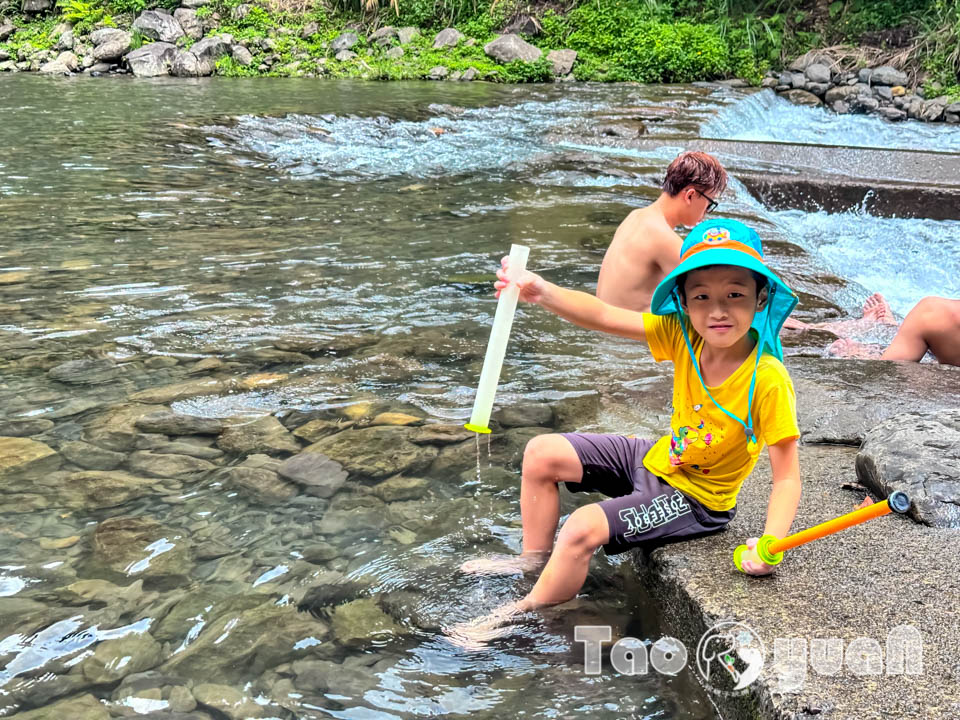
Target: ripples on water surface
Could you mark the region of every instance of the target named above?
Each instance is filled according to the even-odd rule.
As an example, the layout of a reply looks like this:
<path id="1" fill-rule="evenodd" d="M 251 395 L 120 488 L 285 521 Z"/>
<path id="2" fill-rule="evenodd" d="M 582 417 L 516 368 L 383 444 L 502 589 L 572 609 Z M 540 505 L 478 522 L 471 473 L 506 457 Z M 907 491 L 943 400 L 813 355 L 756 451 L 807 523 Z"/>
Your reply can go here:
<path id="1" fill-rule="evenodd" d="M 619 87 L 514 88 L 472 84 L 374 84 L 295 81 L 178 82 L 64 81 L 21 76 L 0 78 L 0 212 L 1 416 L 52 424 L 38 438 L 56 448 L 84 439 L 84 425 L 138 390 L 207 376 L 188 374 L 201 359 L 222 358 L 216 377 L 242 378 L 261 370 L 278 376 L 174 403 L 176 409 L 204 416 L 253 418 L 277 410 L 328 410 L 366 399 L 417 407 L 431 418 L 461 421 L 468 416 L 494 303 L 488 287 L 497 259 L 517 240 L 532 245 L 530 266 L 563 285 L 592 289 L 605 246 L 625 213 L 656 198 L 664 166 L 701 126 L 705 135 L 802 142 L 822 138 L 824 117 L 757 95 L 738 101 L 724 89 Z M 6 496 L 0 540 L 0 690 L 7 713 L 92 689 L 115 713 L 182 708 L 169 689 L 188 680 L 233 686 L 261 716 L 373 718 L 434 715 L 712 718 L 712 704 L 689 678 L 586 677 L 573 626 L 610 623 L 616 634 L 654 639 L 664 631 L 628 566 L 598 556 L 587 595 L 572 609 L 527 619 L 512 641 L 469 654 L 447 644 L 439 628 L 474 616 L 525 590 L 519 578 L 476 581 L 457 574 L 459 563 L 484 551 L 519 548 L 517 452 L 478 450 L 479 471 L 429 473 L 417 497 L 374 506 L 360 490 L 340 491 L 332 501 L 300 494 L 266 506 L 209 477 L 192 483 L 158 476 L 150 492 L 80 505 L 50 479 L 35 508 L 31 487 Z M 865 296 L 880 289 L 902 314 L 933 286 L 958 295 L 957 223 L 766 209 L 734 181 L 723 211 L 757 225 L 769 244 L 771 261 L 803 292 L 805 320 L 855 316 Z M 520 308 L 498 399 L 506 405 L 639 385 L 666 372 L 632 344 L 589 334 L 530 308 Z M 332 620 L 300 614 L 288 633 L 270 622 L 312 588 L 345 575 L 378 596 L 386 629 L 367 646 L 329 643 Z M 911 123 L 879 131 L 865 118 L 845 118 L 836 140 L 857 132 L 893 146 L 903 142 L 956 151 L 956 135 Z M 669 146 L 647 151 L 611 151 L 591 142 L 591 127 L 635 114 Z M 151 539 L 113 558 L 96 549 L 93 528 L 109 518 L 133 518 Z M 120 362 L 103 380 L 64 385 L 45 373 L 65 361 L 100 357 Z M 160 669 L 139 694 L 117 688 L 108 667 L 129 661 Z M 331 349 L 296 362 L 273 354 L 289 336 L 329 342 Z M 321 647 L 310 666 L 275 661 L 271 643 Z M 657 414 L 622 412 L 622 431 L 648 431 L 663 424 Z M 225 656 L 218 662 L 196 650 L 205 643 Z M 333 531 L 332 517 L 358 519 Z"/>

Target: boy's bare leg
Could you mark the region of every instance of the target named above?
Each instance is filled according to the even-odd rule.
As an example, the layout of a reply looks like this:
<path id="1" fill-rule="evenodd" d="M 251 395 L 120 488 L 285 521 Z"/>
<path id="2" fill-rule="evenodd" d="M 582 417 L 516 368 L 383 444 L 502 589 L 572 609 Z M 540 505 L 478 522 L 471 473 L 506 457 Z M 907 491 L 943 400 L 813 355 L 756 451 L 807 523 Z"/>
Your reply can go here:
<path id="1" fill-rule="evenodd" d="M 516 617 L 524 612 L 564 602 L 573 598 L 582 586 L 589 568 L 590 559 L 598 548 L 609 541 L 609 527 L 606 516 L 598 504 L 593 504 L 577 509 L 570 517 L 560 532 L 556 545 L 543 572 L 532 590 L 524 599 L 501 606 L 484 616 L 449 628 L 447 634 L 452 642 L 467 649 L 481 649 L 488 642 L 505 634 Z"/>
<path id="2" fill-rule="evenodd" d="M 533 571 L 542 567 L 551 553 L 559 519 L 559 482 L 581 482 L 583 470 L 578 456 L 571 443 L 559 434 L 549 434 L 533 438 L 526 446 L 522 469 L 521 492 L 521 509 L 523 533 L 522 555 L 516 556 L 495 556 L 468 561 L 460 567 L 463 572 L 475 574 L 508 574 Z"/>
<path id="3" fill-rule="evenodd" d="M 609 525 L 605 514 L 598 504 L 591 504 L 580 508 L 571 515 L 561 530 L 554 550 L 533 589 L 519 604 L 520 610 L 528 610 L 565 602 L 575 597 L 585 581 L 591 559 L 597 549 L 609 541 Z"/>

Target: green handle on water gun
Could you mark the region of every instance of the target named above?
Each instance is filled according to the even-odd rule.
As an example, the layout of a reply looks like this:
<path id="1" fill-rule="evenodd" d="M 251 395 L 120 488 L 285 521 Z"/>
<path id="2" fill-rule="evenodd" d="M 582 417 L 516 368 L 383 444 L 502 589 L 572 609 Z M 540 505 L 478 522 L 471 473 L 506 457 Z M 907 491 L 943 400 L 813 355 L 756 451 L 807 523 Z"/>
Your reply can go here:
<path id="1" fill-rule="evenodd" d="M 772 543 L 778 539 L 775 535 L 765 534 L 759 538 L 755 549 L 760 559 L 768 565 L 776 565 L 782 562 L 784 555 L 783 551 L 776 553 L 771 552 L 769 548 Z M 741 564 L 741 557 L 749 548 L 744 544 L 737 547 L 734 553 L 734 562 L 738 570 L 743 571 Z"/>

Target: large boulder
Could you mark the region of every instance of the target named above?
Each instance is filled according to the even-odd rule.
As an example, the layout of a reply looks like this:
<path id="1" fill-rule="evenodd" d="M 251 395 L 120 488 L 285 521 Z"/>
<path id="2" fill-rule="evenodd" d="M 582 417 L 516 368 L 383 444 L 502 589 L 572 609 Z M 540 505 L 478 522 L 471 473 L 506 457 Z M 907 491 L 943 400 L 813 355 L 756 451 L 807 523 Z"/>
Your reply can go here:
<path id="1" fill-rule="evenodd" d="M 40 68 L 39 72 L 47 74 L 69 74 L 77 71 L 79 62 L 75 54 L 69 50 L 59 54 L 57 58 L 46 63 Z"/>
<path id="2" fill-rule="evenodd" d="M 8 21 L 4 20 L 5 21 L 0 21 L 0 42 L 5 42 L 16 30 L 15 26 Z"/>
<path id="3" fill-rule="evenodd" d="M 129 32 L 115 29 L 101 29 L 93 32 L 90 37 L 94 44 L 93 57 L 96 62 L 116 62 L 131 49 L 132 37 Z"/>
<path id="4" fill-rule="evenodd" d="M 202 21 L 198 17 L 196 11 L 192 9 L 182 7 L 175 10 L 173 17 L 180 26 L 186 36 L 194 40 L 198 40 L 202 38 L 204 33 Z"/>
<path id="5" fill-rule="evenodd" d="M 345 50 L 348 50 L 357 44 L 358 40 L 357 34 L 353 32 L 346 32 L 341 34 L 331 42 L 330 48 L 335 54 Z"/>
<path id="6" fill-rule="evenodd" d="M 805 68 L 804 73 L 805 77 L 812 83 L 830 83 L 831 79 L 831 73 L 830 68 L 826 65 L 818 63 L 813 63 Z"/>
<path id="7" fill-rule="evenodd" d="M 401 45 L 407 44 L 420 35 L 419 28 L 407 26 L 399 29 L 397 32 L 398 39 Z"/>
<path id="8" fill-rule="evenodd" d="M 216 36 L 204 38 L 191 46 L 190 51 L 195 55 L 201 63 L 208 63 L 215 66 L 216 61 L 223 56 L 230 54 L 232 45 L 232 37 L 224 35 L 218 35 Z"/>
<path id="9" fill-rule="evenodd" d="M 822 104 L 822 100 L 814 94 L 802 89 L 793 89 L 782 93 L 782 96 L 793 104 L 805 106 L 818 106 Z"/>
<path id="10" fill-rule="evenodd" d="M 46 12 L 52 9 L 54 3 L 53 0 L 23 0 L 21 7 L 22 12 L 27 13 L 41 13 Z"/>
<path id="11" fill-rule="evenodd" d="M 186 33 L 176 18 L 167 13 L 153 10 L 146 10 L 133 23 L 132 27 L 146 37 L 165 43 L 174 43 Z"/>
<path id="12" fill-rule="evenodd" d="M 459 31 L 454 28 L 447 28 L 436 34 L 433 46 L 434 49 L 441 49 L 447 47 L 456 47 L 464 36 Z"/>
<path id="13" fill-rule="evenodd" d="M 553 50 L 548 53 L 547 58 L 552 64 L 554 75 L 560 77 L 570 74 L 577 57 L 577 51 L 566 49 L 564 50 Z"/>
<path id="14" fill-rule="evenodd" d="M 154 77 L 168 75 L 171 64 L 177 52 L 176 45 L 164 42 L 156 42 L 144 46 L 137 50 L 128 53 L 125 57 L 126 62 L 133 74 L 137 77 Z"/>
<path id="15" fill-rule="evenodd" d="M 871 85 L 902 86 L 908 85 L 909 77 L 904 73 L 890 66 L 881 66 L 873 70 L 869 77 Z"/>
<path id="16" fill-rule="evenodd" d="M 883 421 L 905 412 L 918 412 L 931 415 L 942 410 L 960 406 L 960 372 L 953 368 L 925 363 L 894 363 L 879 360 L 831 359 L 794 356 L 787 358 L 786 364 L 796 388 L 799 421 L 803 442 L 810 443 L 844 444 L 860 446 L 869 430 Z"/>
<path id="17" fill-rule="evenodd" d="M 492 41 L 484 46 L 484 52 L 490 57 L 501 63 L 507 63 L 517 60 L 530 63 L 539 60 L 543 52 L 538 48 L 528 43 L 515 34 L 506 34 Z"/>
<path id="18" fill-rule="evenodd" d="M 201 64 L 199 60 L 195 54 L 186 50 L 177 50 L 170 67 L 170 74 L 176 77 L 194 77 L 207 76 L 212 74 L 213 66 L 208 63 Z"/>
<path id="19" fill-rule="evenodd" d="M 909 513 L 913 518 L 927 525 L 948 528 L 960 528 L 960 409 L 949 409 L 933 413 L 908 412 L 885 420 L 867 432 L 856 461 L 856 468 L 859 481 L 880 497 L 885 497 L 896 490 L 905 491 L 912 501 Z"/>

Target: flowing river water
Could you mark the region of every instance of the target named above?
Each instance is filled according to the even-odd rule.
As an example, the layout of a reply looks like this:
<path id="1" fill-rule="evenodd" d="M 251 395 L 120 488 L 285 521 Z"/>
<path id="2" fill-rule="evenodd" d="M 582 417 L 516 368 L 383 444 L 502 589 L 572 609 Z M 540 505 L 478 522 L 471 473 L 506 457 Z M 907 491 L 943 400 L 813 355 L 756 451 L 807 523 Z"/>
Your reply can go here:
<path id="1" fill-rule="evenodd" d="M 624 215 L 656 198 L 664 167 L 694 138 L 960 153 L 956 128 L 833 116 L 720 86 L 530 86 L 258 80 L 204 82 L 55 79 L 19 75 L 0 78 L 0 426 L 65 454 L 54 473 L 0 489 L 0 716 L 66 703 L 70 714 L 173 717 L 382 718 L 449 716 L 556 718 L 713 718 L 715 707 L 691 675 L 585 675 L 575 625 L 610 625 L 614 634 L 653 642 L 670 629 L 624 559 L 597 557 L 585 595 L 568 608 L 529 618 L 511 641 L 468 652 L 449 642 L 443 629 L 521 595 L 530 580 L 468 578 L 456 570 L 467 558 L 519 548 L 518 440 L 508 448 L 469 447 L 469 458 L 421 464 L 414 483 L 378 490 L 359 472 L 334 495 L 236 488 L 217 473 L 240 459 L 204 433 L 172 443 L 159 432 L 124 435 L 113 423 L 132 400 L 196 416 L 252 423 L 273 413 L 290 429 L 312 418 L 353 422 L 379 406 L 449 425 L 468 418 L 495 302 L 490 285 L 497 260 L 516 241 L 532 247 L 528 267 L 565 286 L 591 290 L 607 243 Z M 735 176 L 717 213 L 745 220 L 761 231 L 771 262 L 802 295 L 801 320 L 857 318 L 868 295 L 882 291 L 900 316 L 925 294 L 960 296 L 960 221 L 871 216 L 867 203 L 837 212 L 766 208 L 736 179 L 737 171 L 782 173 L 789 164 L 722 156 Z M 531 307 L 519 309 L 497 400 L 504 407 L 568 402 L 643 384 L 668 372 L 632 343 L 590 334 Z M 613 406 L 591 415 L 582 428 L 661 433 L 666 415 Z M 363 586 L 347 606 L 310 615 L 294 609 L 314 587 Z M 597 127 L 640 120 L 654 144 L 637 150 L 598 142 Z M 113 491 L 104 477 L 81 472 L 110 467 L 151 485 L 149 491 Z M 788 352 L 821 354 L 829 340 L 815 334 L 788 340 Z M 213 390 L 150 396 L 151 389 L 207 378 Z M 273 447 L 253 454 L 265 469 L 291 452 Z M 157 456 L 208 460 L 210 467 L 161 464 Z M 888 341 L 890 329 L 868 330 L 861 340 Z M 78 499 L 75 483 L 95 485 Z"/>

